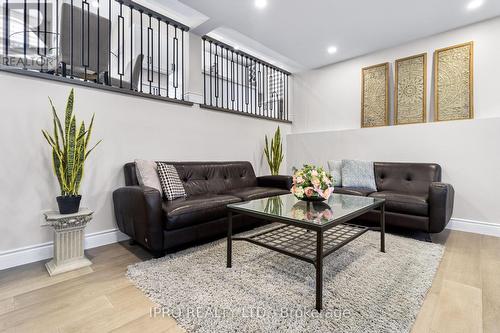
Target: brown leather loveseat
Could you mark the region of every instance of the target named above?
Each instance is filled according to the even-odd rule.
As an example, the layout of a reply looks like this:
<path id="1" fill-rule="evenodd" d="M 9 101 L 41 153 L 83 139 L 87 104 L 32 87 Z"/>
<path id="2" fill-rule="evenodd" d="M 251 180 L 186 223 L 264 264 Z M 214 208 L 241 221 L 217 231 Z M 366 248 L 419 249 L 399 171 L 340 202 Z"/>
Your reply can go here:
<path id="1" fill-rule="evenodd" d="M 374 169 L 377 191 L 361 188 L 335 187 L 335 193 L 339 193 L 384 198 L 386 202 L 386 224 L 394 226 L 423 231 L 429 233 L 437 233 L 443 230 L 452 216 L 454 199 L 454 190 L 451 184 L 441 183 L 441 166 L 433 163 L 410 163 L 374 162 Z M 379 222 L 379 211 L 372 211 L 359 218 L 361 220 Z"/>
<path id="2" fill-rule="evenodd" d="M 168 201 L 164 199 L 159 191 L 150 187 L 140 186 L 136 176 L 135 163 L 127 163 L 124 168 L 126 186 L 113 192 L 113 197 L 115 216 L 119 229 L 156 256 L 160 256 L 168 251 L 196 241 L 213 238 L 226 233 L 226 208 L 227 204 L 290 193 L 293 178 L 286 176 L 269 176 L 257 177 L 250 162 L 167 162 L 175 166 L 185 189 L 187 197 Z M 254 226 L 259 222 L 243 216 L 234 216 L 233 227 L 237 230 Z"/>

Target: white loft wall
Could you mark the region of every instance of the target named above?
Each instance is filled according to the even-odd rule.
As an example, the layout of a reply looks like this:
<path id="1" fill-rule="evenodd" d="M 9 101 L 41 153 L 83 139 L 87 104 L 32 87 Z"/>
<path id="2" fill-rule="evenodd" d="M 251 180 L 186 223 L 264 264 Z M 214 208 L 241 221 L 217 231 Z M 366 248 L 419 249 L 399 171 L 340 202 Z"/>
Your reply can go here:
<path id="1" fill-rule="evenodd" d="M 438 162 L 443 168 L 443 180 L 454 185 L 456 192 L 454 223 L 467 225 L 473 231 L 477 231 L 486 225 L 490 233 L 500 235 L 500 209 L 497 198 L 496 189 L 500 184 L 500 160 L 497 153 L 500 136 L 500 111 L 497 79 L 500 75 L 498 37 L 500 33 L 500 17 L 480 23 L 420 40 L 398 47 L 386 50 L 297 75 L 294 89 L 295 115 L 293 133 L 287 137 L 288 149 L 287 153 L 288 169 L 306 162 L 311 162 L 326 165 L 326 160 L 347 158 L 382 161 Z M 475 41 L 474 86 L 475 120 L 382 127 L 370 129 L 360 129 L 361 79 L 360 71 L 362 67 L 388 61 L 393 63 L 395 59 L 427 51 L 429 58 L 429 105 L 432 109 L 431 96 L 432 56 L 435 49 L 470 41 Z"/>
<path id="2" fill-rule="evenodd" d="M 474 40 L 474 82 L 475 118 L 500 117 L 500 108 L 498 104 L 498 86 L 497 79 L 500 75 L 500 67 L 498 61 L 500 57 L 500 49 L 498 43 L 500 32 L 500 17 L 490 20 L 416 41 L 397 47 L 370 54 L 329 66 L 295 75 L 294 82 L 294 106 L 295 114 L 293 132 L 300 132 L 360 128 L 361 114 L 361 68 L 385 62 L 391 62 L 391 78 L 393 78 L 393 64 L 396 59 L 427 52 L 428 56 L 428 110 L 429 121 L 433 114 L 431 99 L 435 95 L 431 94 L 433 73 L 433 53 L 436 49 Z M 391 92 L 391 115 L 392 113 L 392 90 Z"/>
<path id="3" fill-rule="evenodd" d="M 265 134 L 272 134 L 279 124 L 275 122 L 202 109 L 197 106 L 192 107 L 75 86 L 76 98 L 75 110 L 80 120 L 89 120 L 93 112 L 96 116 L 93 137 L 104 141 L 89 157 L 81 190 L 83 196 L 82 205 L 95 210 L 94 220 L 90 223 L 86 231 L 93 234 L 116 228 L 112 202 L 112 191 L 124 184 L 122 165 L 137 158 L 163 160 L 251 160 L 257 175 L 268 174 L 268 168 L 262 153 Z M 39 130 L 52 128 L 51 113 L 47 97 L 51 96 L 61 113 L 71 86 L 52 81 L 35 79 L 0 72 L 0 90 L 2 94 L 2 116 L 0 124 L 0 152 L 2 159 L 0 165 L 0 234 L 4 236 L 0 246 L 0 265 L 2 253 L 24 247 L 36 246 L 52 240 L 50 229 L 40 226 L 42 211 L 57 208 L 55 198 L 58 194 L 58 186 L 52 172 L 49 148 Z M 291 125 L 279 123 L 285 135 L 290 133 Z M 200 61 L 196 57 L 190 61 Z"/>

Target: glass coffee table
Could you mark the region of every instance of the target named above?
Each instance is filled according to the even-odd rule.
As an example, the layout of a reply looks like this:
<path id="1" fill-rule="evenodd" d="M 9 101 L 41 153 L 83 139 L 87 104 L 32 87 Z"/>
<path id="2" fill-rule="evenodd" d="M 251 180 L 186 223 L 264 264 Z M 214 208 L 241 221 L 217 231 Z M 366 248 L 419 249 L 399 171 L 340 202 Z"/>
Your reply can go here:
<path id="1" fill-rule="evenodd" d="M 369 230 L 380 230 L 380 252 L 385 252 L 385 199 L 338 194 L 333 193 L 327 202 L 307 202 L 296 199 L 292 194 L 273 197 L 228 205 L 227 267 L 232 268 L 232 241 L 246 241 L 313 264 L 316 270 L 316 308 L 319 313 L 322 308 L 323 259 Z M 269 229 L 243 237 L 232 237 L 232 214 L 241 214 L 271 222 L 277 222 L 278 225 Z M 380 227 L 374 228 L 348 223 L 357 217 L 377 208 L 380 209 Z"/>

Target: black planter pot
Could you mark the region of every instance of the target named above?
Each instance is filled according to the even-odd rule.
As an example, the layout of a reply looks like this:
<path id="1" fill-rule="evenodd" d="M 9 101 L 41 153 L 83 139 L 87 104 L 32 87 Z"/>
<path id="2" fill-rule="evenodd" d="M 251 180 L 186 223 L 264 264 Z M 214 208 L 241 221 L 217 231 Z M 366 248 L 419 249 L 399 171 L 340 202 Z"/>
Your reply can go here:
<path id="1" fill-rule="evenodd" d="M 60 215 L 61 214 L 70 214 L 77 213 L 79 210 L 80 205 L 81 195 L 77 195 L 79 196 L 60 196 L 56 197 L 59 208 Z"/>

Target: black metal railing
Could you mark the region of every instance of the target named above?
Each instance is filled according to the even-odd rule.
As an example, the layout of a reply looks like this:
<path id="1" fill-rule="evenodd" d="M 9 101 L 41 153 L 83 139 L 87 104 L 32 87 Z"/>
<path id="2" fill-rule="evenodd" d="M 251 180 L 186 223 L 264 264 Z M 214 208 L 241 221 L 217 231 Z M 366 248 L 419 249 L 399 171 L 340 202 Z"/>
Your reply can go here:
<path id="1" fill-rule="evenodd" d="M 251 116 L 289 122 L 289 79 L 290 73 L 228 45 L 207 36 L 202 36 L 204 94 L 202 107 L 206 108 L 240 113 Z"/>
<path id="2" fill-rule="evenodd" d="M 184 101 L 184 35 L 189 30 L 187 26 L 132 1 L 128 0 L 19 0 L 4 0 L 0 22 L 1 36 L 1 69 L 19 73 L 134 94 L 144 95 L 176 101 Z"/>

